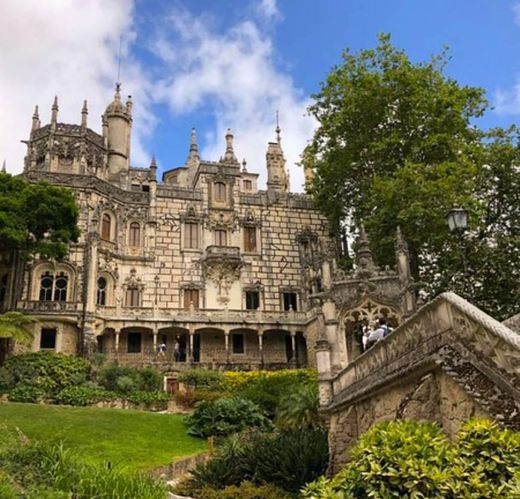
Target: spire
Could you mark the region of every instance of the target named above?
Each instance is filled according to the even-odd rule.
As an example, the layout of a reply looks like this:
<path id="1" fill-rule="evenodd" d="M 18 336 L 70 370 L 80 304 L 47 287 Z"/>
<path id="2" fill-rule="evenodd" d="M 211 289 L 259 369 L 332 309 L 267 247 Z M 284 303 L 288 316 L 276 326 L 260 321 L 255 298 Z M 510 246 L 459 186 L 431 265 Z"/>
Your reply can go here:
<path id="1" fill-rule="evenodd" d="M 242 171 L 243 173 L 247 173 L 247 167 L 246 169 L 247 163 L 245 157 L 242 162 Z"/>
<path id="2" fill-rule="evenodd" d="M 33 131 L 39 128 L 40 126 L 39 112 L 38 105 L 36 105 L 35 108 L 34 113 L 32 117 L 32 129 Z"/>
<path id="3" fill-rule="evenodd" d="M 157 166 L 155 154 L 153 154 L 152 157 L 150 165 L 150 178 L 154 180 L 156 180 Z"/>
<path id="4" fill-rule="evenodd" d="M 275 129 L 276 135 L 276 142 L 269 142 L 266 157 L 266 163 L 268 176 L 267 183 L 268 191 L 288 192 L 289 188 L 289 182 L 285 166 L 286 162 L 281 144 L 281 140 L 279 123 L 278 110 L 276 114 L 277 125 Z"/>
<path id="5" fill-rule="evenodd" d="M 57 96 L 55 96 L 53 104 L 51 110 L 52 108 L 51 117 L 51 124 L 54 124 L 54 126 L 57 122 L 57 117 L 59 108 L 58 105 L 58 100 Z"/>
<path id="6" fill-rule="evenodd" d="M 228 128 L 227 131 L 225 138 L 226 140 L 226 149 L 224 157 L 224 162 L 227 162 L 238 163 L 237 159 L 234 153 L 233 145 L 233 141 L 234 137 L 232 132 L 230 128 Z"/>
<path id="7" fill-rule="evenodd" d="M 370 248 L 370 243 L 363 223 L 361 223 L 359 236 L 357 242 L 356 254 L 357 272 L 360 273 L 366 273 L 370 274 L 375 268 L 372 252 Z"/>
<path id="8" fill-rule="evenodd" d="M 81 120 L 81 126 L 84 128 L 88 127 L 87 126 L 88 109 L 87 106 L 87 100 L 84 100 L 82 109 L 81 114 L 82 115 Z"/>
<path id="9" fill-rule="evenodd" d="M 408 249 L 408 245 L 404 239 L 400 226 L 398 226 L 396 233 L 396 239 L 395 246 L 397 269 L 399 275 L 402 281 L 409 282 L 411 274 L 409 253 Z"/>
<path id="10" fill-rule="evenodd" d="M 275 130 L 278 144 L 282 143 L 281 142 L 281 133 L 280 135 L 281 129 L 279 125 L 279 112 L 277 109 L 276 114 L 276 126 Z"/>
<path id="11" fill-rule="evenodd" d="M 129 116 L 133 115 L 132 114 L 133 104 L 132 97 L 133 96 L 129 95 L 127 97 L 126 107 L 126 111 Z"/>
<path id="12" fill-rule="evenodd" d="M 2 171 L 2 173 L 6 173 L 6 160 L 4 158 L 2 165 L 1 173 Z"/>

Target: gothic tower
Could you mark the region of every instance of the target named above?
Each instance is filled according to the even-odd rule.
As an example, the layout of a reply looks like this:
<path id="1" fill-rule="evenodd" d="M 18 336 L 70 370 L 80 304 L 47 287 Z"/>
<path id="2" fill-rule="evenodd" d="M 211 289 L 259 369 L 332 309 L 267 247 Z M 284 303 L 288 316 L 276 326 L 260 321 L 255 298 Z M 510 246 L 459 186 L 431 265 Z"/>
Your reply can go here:
<path id="1" fill-rule="evenodd" d="M 289 181 L 285 166 L 286 161 L 283 152 L 281 145 L 280 127 L 277 125 L 276 129 L 277 141 L 268 143 L 268 147 L 266 155 L 266 162 L 268 178 L 267 181 L 267 187 L 268 191 L 289 192 Z"/>

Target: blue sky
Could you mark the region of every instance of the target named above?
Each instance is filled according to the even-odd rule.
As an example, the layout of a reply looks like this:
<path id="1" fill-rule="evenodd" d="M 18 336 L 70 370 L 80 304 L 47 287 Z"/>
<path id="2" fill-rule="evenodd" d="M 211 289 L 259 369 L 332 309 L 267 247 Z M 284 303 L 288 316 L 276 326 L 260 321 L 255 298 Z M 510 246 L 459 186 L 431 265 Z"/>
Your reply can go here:
<path id="1" fill-rule="evenodd" d="M 78 121 L 82 98 L 89 99 L 90 127 L 100 130 L 99 115 L 111 98 L 117 67 L 119 33 L 124 43 L 121 78 L 124 92 L 134 95 L 135 111 L 132 162 L 137 166 L 145 166 L 154 152 L 163 170 L 183 164 L 187 154 L 191 126 L 196 126 L 204 158 L 215 161 L 224 151 L 224 134 L 227 126 L 234 130 L 237 157 L 247 159 L 249 170 L 263 174 L 267 141 L 274 139 L 275 113 L 279 108 L 284 146 L 291 174 L 293 190 L 301 190 L 302 172 L 295 164 L 316 123 L 304 115 L 312 93 L 316 92 L 332 66 L 340 62 L 342 49 L 349 47 L 352 51 L 375 46 L 377 34 L 384 31 L 415 60 L 425 60 L 448 44 L 452 58 L 446 72 L 462 83 L 484 87 L 494 108 L 480 121 L 482 127 L 505 126 L 520 121 L 520 1 L 506 0 L 247 0 L 157 0 L 48 0 L 42 3 L 36 0 L 1 1 L 3 14 L 0 19 L 0 101 L 5 112 L 0 113 L 0 161 L 5 155 L 10 172 L 20 171 L 24 149 L 18 141 L 26 137 L 34 104 L 40 104 L 42 121 L 47 121 L 54 93 L 60 98 L 60 119 L 69 122 Z"/>

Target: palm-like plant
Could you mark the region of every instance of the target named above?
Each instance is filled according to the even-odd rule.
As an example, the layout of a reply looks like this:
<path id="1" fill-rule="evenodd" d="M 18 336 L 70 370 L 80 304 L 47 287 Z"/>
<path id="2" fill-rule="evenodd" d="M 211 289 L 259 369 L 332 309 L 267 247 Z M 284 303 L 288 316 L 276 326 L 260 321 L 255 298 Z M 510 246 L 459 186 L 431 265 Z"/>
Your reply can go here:
<path id="1" fill-rule="evenodd" d="M 0 338 L 10 339 L 25 344 L 30 344 L 33 339 L 33 334 L 31 330 L 31 325 L 35 323 L 36 319 L 23 313 L 14 311 L 10 311 L 0 315 Z"/>
<path id="2" fill-rule="evenodd" d="M 316 384 L 304 384 L 287 396 L 281 399 L 277 412 L 276 419 L 276 425 L 281 428 L 288 429 L 301 429 L 318 428 L 324 425 L 319 410 L 319 401 L 318 388 Z"/>

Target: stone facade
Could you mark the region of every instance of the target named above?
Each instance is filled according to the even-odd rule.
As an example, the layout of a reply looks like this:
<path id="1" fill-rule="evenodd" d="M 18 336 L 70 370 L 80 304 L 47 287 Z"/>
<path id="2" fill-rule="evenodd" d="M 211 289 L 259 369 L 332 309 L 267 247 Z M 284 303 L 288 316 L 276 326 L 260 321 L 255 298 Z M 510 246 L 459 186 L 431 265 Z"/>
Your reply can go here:
<path id="1" fill-rule="evenodd" d="M 159 181 L 154 158 L 148 168 L 129 167 L 132 116 L 132 101 L 122 102 L 118 84 L 113 102 L 108 105 L 102 119 L 101 135 L 87 127 L 88 110 L 85 102 L 79 125 L 58 123 L 58 100 L 53 103 L 51 123 L 41 127 L 37 108 L 34 114 L 23 176 L 30 181 L 44 180 L 73 189 L 80 209 L 81 237 L 63 262 L 35 260 L 25 266 L 7 258 L 0 263 L 0 278 L 7 280 L 2 302 L 3 309 L 17 308 L 38 317 L 32 349 L 48 348 L 68 353 L 100 351 L 119 361 L 136 364 L 156 362 L 184 364 L 195 363 L 250 368 L 313 364 L 314 357 L 307 352 L 316 337 L 317 314 L 312 296 L 320 293 L 324 261 L 330 249 L 327 223 L 305 194 L 290 193 L 279 127 L 274 142 L 268 143 L 266 155 L 267 191 L 257 189 L 258 174 L 247 171 L 247 165 L 235 157 L 231 130 L 226 134 L 224 155 L 216 162 L 201 159 L 194 129 L 185 165 L 166 171 Z M 159 355 L 158 351 L 164 342 L 167 350 Z"/>

